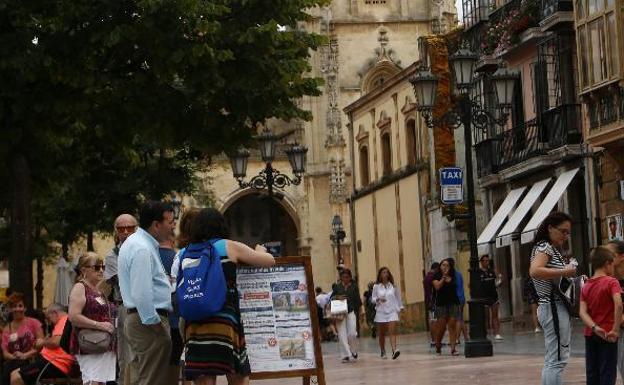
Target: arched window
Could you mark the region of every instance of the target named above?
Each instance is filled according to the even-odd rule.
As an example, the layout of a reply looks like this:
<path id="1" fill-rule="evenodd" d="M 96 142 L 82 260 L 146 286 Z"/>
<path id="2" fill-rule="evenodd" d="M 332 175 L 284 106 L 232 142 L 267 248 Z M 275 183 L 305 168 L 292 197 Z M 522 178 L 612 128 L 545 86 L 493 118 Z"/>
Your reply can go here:
<path id="1" fill-rule="evenodd" d="M 359 151 L 359 162 L 360 176 L 361 186 L 365 186 L 370 183 L 369 166 L 369 161 L 368 146 L 362 146 Z"/>
<path id="2" fill-rule="evenodd" d="M 406 122 L 406 131 L 407 161 L 408 165 L 415 165 L 418 159 L 419 159 L 418 150 L 417 136 L 415 120 L 411 119 Z"/>
<path id="3" fill-rule="evenodd" d="M 391 143 L 390 132 L 386 132 L 381 135 L 381 146 L 383 166 L 383 170 L 382 175 L 385 176 L 391 174 L 392 170 L 392 160 Z"/>

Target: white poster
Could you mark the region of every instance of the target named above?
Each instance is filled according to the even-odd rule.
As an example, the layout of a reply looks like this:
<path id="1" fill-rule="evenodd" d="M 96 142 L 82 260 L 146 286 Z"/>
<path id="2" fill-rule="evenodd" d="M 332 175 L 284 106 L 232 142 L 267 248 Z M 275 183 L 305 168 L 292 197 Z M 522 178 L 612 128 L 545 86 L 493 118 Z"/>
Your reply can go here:
<path id="1" fill-rule="evenodd" d="M 609 241 L 614 240 L 624 240 L 623 231 L 623 222 L 621 213 L 616 215 L 606 216 L 607 227 L 608 239 Z"/>
<path id="2" fill-rule="evenodd" d="M 315 368 L 313 333 L 308 303 L 308 291 L 304 265 L 290 264 L 266 268 L 240 267 L 237 272 L 237 286 L 239 291 L 241 316 L 245 332 L 245 338 L 252 372 L 268 372 L 310 369 Z"/>

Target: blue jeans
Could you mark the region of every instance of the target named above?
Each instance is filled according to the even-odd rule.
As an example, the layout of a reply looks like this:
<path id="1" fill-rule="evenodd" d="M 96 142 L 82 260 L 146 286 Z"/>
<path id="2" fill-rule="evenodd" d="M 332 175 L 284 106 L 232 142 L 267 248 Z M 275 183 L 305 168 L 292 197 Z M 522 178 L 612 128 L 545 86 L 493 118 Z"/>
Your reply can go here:
<path id="1" fill-rule="evenodd" d="M 562 303 L 558 302 L 556 304 L 559 326 L 559 331 L 560 337 L 559 344 L 556 336 L 551 304 L 539 304 L 537 311 L 538 320 L 543 330 L 546 351 L 541 383 L 543 385 L 563 385 L 562 374 L 563 370 L 567 364 L 570 354 L 570 342 L 571 332 L 570 317 L 568 311 Z"/>
<path id="2" fill-rule="evenodd" d="M 587 385 L 615 385 L 617 374 L 618 346 L 617 342 L 612 343 L 594 335 L 590 337 L 585 336 L 586 356 L 586 371 Z"/>

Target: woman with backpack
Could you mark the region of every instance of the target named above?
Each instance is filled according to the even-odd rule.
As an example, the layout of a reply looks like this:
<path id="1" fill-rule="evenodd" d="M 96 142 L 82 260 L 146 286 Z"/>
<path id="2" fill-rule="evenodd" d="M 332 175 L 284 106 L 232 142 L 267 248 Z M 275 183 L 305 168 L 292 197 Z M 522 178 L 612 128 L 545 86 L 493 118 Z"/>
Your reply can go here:
<path id="1" fill-rule="evenodd" d="M 194 262 L 186 255 L 194 250 L 208 249 L 220 260 L 225 280 L 225 301 L 220 311 L 200 321 L 192 321 L 186 320 L 184 329 L 185 339 L 185 359 L 183 371 L 185 380 L 194 381 L 195 385 L 215 385 L 217 375 L 226 375 L 229 384 L 245 384 L 249 383 L 250 365 L 246 349 L 243 326 L 241 320 L 238 291 L 236 285 L 236 269 L 238 262 L 254 266 L 267 267 L 275 265 L 274 257 L 261 245 L 257 245 L 255 250 L 241 243 L 227 239 L 229 234 L 225 219 L 219 211 L 208 208 L 197 213 L 190 227 L 190 243 L 181 257 L 181 267 L 180 276 L 185 278 L 185 269 L 191 269 Z M 181 312 L 184 304 L 180 303 Z"/>
<path id="2" fill-rule="evenodd" d="M 562 385 L 562 374 L 570 354 L 570 341 L 571 333 L 569 312 L 561 300 L 557 296 L 557 289 L 559 281 L 576 275 L 576 267 L 570 264 L 566 264 L 561 252 L 571 233 L 572 219 L 569 215 L 561 212 L 551 212 L 540 225 L 535 236 L 529 273 L 532 279 L 538 298 L 537 317 L 544 333 L 546 351 L 544 366 L 542 372 L 542 385 Z"/>

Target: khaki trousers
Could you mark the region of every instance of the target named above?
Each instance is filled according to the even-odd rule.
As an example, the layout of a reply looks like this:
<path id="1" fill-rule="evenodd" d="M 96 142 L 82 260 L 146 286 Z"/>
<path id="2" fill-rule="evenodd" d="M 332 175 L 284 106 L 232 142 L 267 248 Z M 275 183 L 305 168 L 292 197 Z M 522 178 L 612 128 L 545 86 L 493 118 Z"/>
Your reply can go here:
<path id="1" fill-rule="evenodd" d="M 161 331 L 155 331 L 152 326 L 142 324 L 138 313 L 127 314 L 124 327 L 126 337 L 132 352 L 134 369 L 132 374 L 131 385 L 168 385 L 167 377 L 164 373 L 169 364 L 171 349 L 170 327 L 167 317 L 160 316 L 162 329 Z"/>

